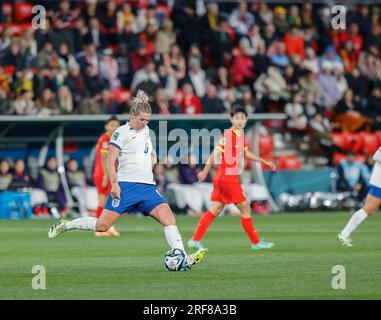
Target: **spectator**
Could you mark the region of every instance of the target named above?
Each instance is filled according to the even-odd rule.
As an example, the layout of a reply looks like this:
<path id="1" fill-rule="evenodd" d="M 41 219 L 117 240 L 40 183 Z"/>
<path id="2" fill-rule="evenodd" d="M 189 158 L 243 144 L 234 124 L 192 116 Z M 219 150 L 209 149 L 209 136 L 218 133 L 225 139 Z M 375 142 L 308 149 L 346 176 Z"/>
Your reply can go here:
<path id="1" fill-rule="evenodd" d="M 357 67 L 352 69 L 351 73 L 346 75 L 346 78 L 348 83 L 348 87 L 353 91 L 354 95 L 354 100 L 358 103 L 360 102 L 361 98 L 366 96 L 368 90 L 369 84 L 369 79 L 361 74 L 359 69 Z"/>
<path id="2" fill-rule="evenodd" d="M 225 67 L 222 66 L 217 69 L 213 83 L 217 86 L 218 90 L 218 91 L 230 88 L 231 86 L 231 81 L 230 76 L 226 67 Z"/>
<path id="3" fill-rule="evenodd" d="M 181 80 L 185 77 L 186 67 L 185 59 L 181 52 L 180 47 L 176 44 L 174 44 L 171 48 L 168 56 L 166 56 L 165 61 L 166 66 L 168 69 L 169 73 L 171 73 L 177 80 Z"/>
<path id="4" fill-rule="evenodd" d="M 10 45 L 6 50 L 5 48 L 5 53 L 2 59 L 1 60 L 1 65 L 4 66 L 13 66 L 16 71 L 22 70 L 26 65 L 26 59 L 25 55 L 21 52 L 21 46 L 18 39 L 13 39 Z"/>
<path id="5" fill-rule="evenodd" d="M 317 58 L 316 57 L 315 51 L 310 47 L 307 47 L 305 51 L 306 53 L 305 59 L 302 62 L 302 67 L 307 70 L 311 71 L 312 73 L 317 74 L 319 71 L 319 62 Z"/>
<path id="6" fill-rule="evenodd" d="M 89 31 L 84 19 L 85 18 L 79 17 L 74 20 L 74 24 L 72 29 L 71 30 L 73 42 L 73 49 L 74 53 L 77 53 L 81 51 L 84 44 L 84 40 Z"/>
<path id="7" fill-rule="evenodd" d="M 248 38 L 242 38 L 239 43 L 239 51 L 237 55 L 233 59 L 232 63 L 230 67 L 230 72 L 232 80 L 232 84 L 235 86 L 245 85 L 251 85 L 253 80 L 255 76 L 254 71 L 254 66 L 253 59 L 249 55 L 250 44 Z"/>
<path id="8" fill-rule="evenodd" d="M 345 70 L 346 73 L 350 73 L 355 66 L 356 68 L 359 57 L 359 52 L 355 51 L 354 48 L 352 40 L 347 40 L 344 44 L 343 48 L 340 51 L 341 58 L 342 58 Z"/>
<path id="9" fill-rule="evenodd" d="M 341 98 L 346 90 L 348 89 L 348 85 L 347 81 L 344 76 L 344 69 L 342 64 L 336 62 L 333 67 L 333 71 L 337 79 L 337 86 L 339 98 Z"/>
<path id="10" fill-rule="evenodd" d="M 13 177 L 10 170 L 10 164 L 8 160 L 6 159 L 2 159 L 0 162 L 0 192 L 3 191 L 7 191 L 11 184 L 13 179 Z"/>
<path id="11" fill-rule="evenodd" d="M 249 115 L 253 113 L 258 112 L 256 105 L 255 107 L 253 96 L 250 87 L 246 86 L 242 86 L 238 88 L 238 92 L 240 93 L 240 97 L 234 104 L 240 105 L 241 106 L 245 108 Z"/>
<path id="12" fill-rule="evenodd" d="M 121 87 L 121 82 L 118 76 L 119 71 L 118 64 L 115 58 L 112 56 L 113 54 L 111 49 L 107 48 L 102 51 L 99 68 L 100 68 L 100 78 L 105 80 L 107 82 L 107 86 L 112 90 L 117 89 Z"/>
<path id="13" fill-rule="evenodd" d="M 169 53 L 171 48 L 176 42 L 176 34 L 173 29 L 173 23 L 171 20 L 167 19 L 165 20 L 164 20 L 162 29 L 158 31 L 156 38 L 156 42 L 159 47 L 160 45 L 160 51 L 164 53 L 164 54 L 168 54 Z"/>
<path id="14" fill-rule="evenodd" d="M 274 10 L 274 24 L 277 30 L 278 35 L 281 37 L 282 37 L 285 35 L 289 28 L 289 23 L 287 20 L 287 12 L 285 8 L 281 6 L 277 6 Z"/>
<path id="15" fill-rule="evenodd" d="M 164 89 L 161 88 L 156 91 L 155 95 L 155 99 L 153 101 L 151 105 L 152 111 L 152 113 L 157 114 L 164 114 L 179 113 L 182 111 L 179 109 L 177 109 L 170 103 L 168 98 Z"/>
<path id="16" fill-rule="evenodd" d="M 287 89 L 290 93 L 294 93 L 299 90 L 298 78 L 300 78 L 297 73 L 293 65 L 287 65 L 284 71 L 284 78 L 287 84 Z"/>
<path id="17" fill-rule="evenodd" d="M 82 100 L 86 95 L 86 89 L 84 79 L 80 71 L 80 67 L 73 67 L 69 69 L 69 74 L 66 80 L 66 83 L 72 95 L 73 101 L 73 110 L 77 110 L 79 105 Z"/>
<path id="18" fill-rule="evenodd" d="M 0 85 L 0 115 L 5 114 L 12 112 L 11 109 L 11 103 L 7 93 Z"/>
<path id="19" fill-rule="evenodd" d="M 117 23 L 119 32 L 121 33 L 126 27 L 133 32 L 137 32 L 136 20 L 134 15 L 131 9 L 131 5 L 127 2 L 126 2 L 122 4 L 122 9 L 117 12 Z"/>
<path id="20" fill-rule="evenodd" d="M 309 95 L 310 94 L 314 95 L 315 97 L 319 97 L 320 95 L 320 89 L 319 84 L 313 72 L 309 70 L 307 70 L 304 76 L 300 77 L 299 80 L 300 93 L 305 96 Z"/>
<path id="21" fill-rule="evenodd" d="M 339 101 L 335 109 L 335 120 L 339 125 L 342 132 L 354 132 L 360 129 L 365 129 L 370 130 L 370 120 L 364 116 L 359 112 L 359 108 L 358 104 L 353 101 L 353 93 L 351 89 L 348 89 L 344 94 L 343 98 Z"/>
<path id="22" fill-rule="evenodd" d="M 12 182 L 10 188 L 14 189 L 27 188 L 31 187 L 32 183 L 31 179 L 25 170 L 25 164 L 24 160 L 19 158 L 15 160 L 14 164 L 13 173 L 13 177 Z"/>
<path id="23" fill-rule="evenodd" d="M 206 93 L 204 97 L 201 100 L 202 108 L 202 112 L 205 113 L 223 113 L 225 112 L 225 108 L 223 104 L 222 100 L 219 99 L 217 95 L 217 90 L 215 85 L 213 84 L 209 84 L 206 89 Z"/>
<path id="24" fill-rule="evenodd" d="M 361 163 L 356 160 L 354 153 L 350 152 L 345 159 L 341 161 L 338 167 L 338 173 L 339 177 L 337 181 L 337 190 L 340 192 L 344 192 L 349 191 L 352 195 L 355 198 L 359 201 L 361 201 L 365 198 L 367 190 L 366 189 L 366 182 L 365 180 L 366 174 L 364 171 L 364 167 Z"/>
<path id="25" fill-rule="evenodd" d="M 109 44 L 117 44 L 117 11 L 116 12 L 117 7 L 116 3 L 113 1 L 108 1 L 105 5 L 105 9 L 104 13 L 100 16 L 100 22 L 103 28 L 107 30 L 106 36 L 108 45 Z"/>
<path id="26" fill-rule="evenodd" d="M 199 98 L 203 97 L 205 95 L 206 79 L 205 71 L 201 69 L 201 65 L 199 60 L 192 58 L 189 62 L 189 71 L 185 79 L 185 81 L 191 83 L 194 89 L 194 91 Z"/>
<path id="27" fill-rule="evenodd" d="M 86 180 L 85 173 L 81 170 L 79 168 L 77 160 L 72 158 L 68 160 L 67 165 L 66 175 L 69 188 L 72 195 L 78 203 L 80 217 L 81 216 L 83 217 L 88 215 L 86 203 Z"/>
<path id="28" fill-rule="evenodd" d="M 333 157 L 334 153 L 337 149 L 333 143 L 332 134 L 332 129 L 330 123 L 328 119 L 323 117 L 320 113 L 315 113 L 309 122 L 309 128 L 311 132 L 311 139 L 309 144 L 310 150 L 313 155 L 317 156 L 323 154 L 327 156 L 328 160 L 328 165 L 331 166 L 333 165 Z"/>
<path id="29" fill-rule="evenodd" d="M 335 62 L 341 64 L 343 63 L 341 58 L 336 52 L 335 48 L 331 45 L 329 45 L 326 49 L 323 55 L 320 59 L 320 68 L 323 69 L 323 64 L 332 66 Z"/>
<path id="30" fill-rule="evenodd" d="M 272 23 L 267 23 L 264 29 L 264 31 L 262 37 L 265 43 L 265 47 L 268 48 L 269 48 L 271 44 L 275 41 L 276 37 L 276 29 L 274 24 Z"/>
<path id="31" fill-rule="evenodd" d="M 208 3 L 207 4 L 207 11 L 205 15 L 200 19 L 200 22 L 201 30 L 203 30 L 202 39 L 203 37 L 203 44 L 210 46 L 211 40 L 213 36 L 213 32 L 216 30 L 221 18 L 220 16 L 219 7 L 218 3 L 210 2 Z"/>
<path id="32" fill-rule="evenodd" d="M 302 60 L 303 60 L 305 56 L 303 35 L 302 37 L 300 30 L 295 25 L 291 28 L 290 32 L 285 35 L 284 40 L 285 45 L 286 49 L 286 53 L 290 56 L 296 55 Z"/>
<path id="33" fill-rule="evenodd" d="M 273 13 L 266 2 L 260 2 L 259 4 L 258 19 L 258 23 L 261 27 L 273 22 L 273 17 L 274 17 Z"/>
<path id="34" fill-rule="evenodd" d="M 258 46 L 257 51 L 253 58 L 254 60 L 254 73 L 257 75 L 261 75 L 259 74 L 265 73 L 270 64 L 270 59 L 267 54 L 266 51 L 266 46 L 264 41 L 263 40 L 259 42 Z"/>
<path id="35" fill-rule="evenodd" d="M 60 110 L 56 101 L 55 95 L 50 88 L 44 88 L 43 92 L 41 97 L 37 99 L 36 104 L 37 114 L 41 116 L 47 116 L 56 115 L 60 114 Z"/>
<path id="36" fill-rule="evenodd" d="M 223 19 L 221 19 L 216 28 L 211 35 L 210 46 L 210 51 L 211 59 L 219 66 L 227 66 L 231 58 L 231 54 L 233 47 L 233 42 L 231 36 L 229 32 L 229 25 L 227 21 Z"/>
<path id="37" fill-rule="evenodd" d="M 202 112 L 202 108 L 201 103 L 198 97 L 194 94 L 192 85 L 188 83 L 184 83 L 183 88 L 182 86 L 183 94 L 183 98 L 181 102 L 182 108 L 182 113 L 189 114 L 199 114 Z"/>
<path id="38" fill-rule="evenodd" d="M 289 25 L 291 27 L 291 31 L 294 27 L 300 28 L 302 24 L 302 20 L 299 11 L 299 7 L 296 5 L 294 4 L 290 6 L 288 15 L 288 19 Z"/>
<path id="39" fill-rule="evenodd" d="M 369 119 L 371 119 L 372 124 L 372 128 L 374 131 L 381 130 L 381 91 L 380 87 L 375 86 L 372 90 L 364 113 Z"/>
<path id="40" fill-rule="evenodd" d="M 70 114 L 74 112 L 73 99 L 71 93 L 68 87 L 66 86 L 62 86 L 58 89 L 57 96 L 57 102 L 60 114 Z"/>
<path id="41" fill-rule="evenodd" d="M 279 41 L 275 43 L 275 51 L 274 53 L 270 55 L 271 63 L 283 69 L 284 68 L 288 65 L 290 64 L 290 62 L 289 58 L 286 53 L 286 48 L 284 43 Z"/>
<path id="42" fill-rule="evenodd" d="M 139 40 L 143 42 L 145 44 L 146 52 L 146 56 L 151 56 L 154 52 L 155 47 L 155 43 L 157 27 L 156 25 L 150 22 L 151 23 L 148 23 L 145 29 L 139 35 Z"/>
<path id="43" fill-rule="evenodd" d="M 241 0 L 238 4 L 238 8 L 233 10 L 229 17 L 229 22 L 230 26 L 234 28 L 237 32 L 243 35 L 248 33 L 248 28 L 249 28 L 255 24 L 255 18 L 253 14 L 249 11 L 248 10 L 247 3 Z"/>
<path id="44" fill-rule="evenodd" d="M 286 124 L 287 122 L 287 127 L 293 131 L 298 133 L 303 132 L 307 129 L 308 119 L 302 103 L 301 104 L 302 97 L 300 93 L 294 93 L 293 97 L 291 102 L 286 103 L 285 108 L 285 114 L 286 114 L 288 118 Z"/>
<path id="45" fill-rule="evenodd" d="M 61 1 L 59 5 L 59 9 L 53 16 L 54 21 L 58 20 L 61 22 L 62 28 L 69 28 L 71 27 L 73 22 L 78 15 L 78 11 L 76 11 L 70 10 L 70 2 L 67 0 L 63 1 Z"/>
<path id="46" fill-rule="evenodd" d="M 57 162 L 55 157 L 50 157 L 47 161 L 45 167 L 40 169 L 38 180 L 38 186 L 45 191 L 48 196 L 49 201 L 53 201 L 58 203 L 59 208 L 62 217 L 66 216 L 69 210 L 67 206 L 67 201 L 63 186 L 59 175 L 57 171 Z"/>
<path id="47" fill-rule="evenodd" d="M 359 56 L 358 62 L 358 66 L 361 73 L 365 76 L 371 79 L 375 79 L 377 74 L 377 69 L 378 71 L 381 67 L 380 50 L 377 46 L 373 45 L 370 45 L 367 51 L 362 51 Z"/>
<path id="48" fill-rule="evenodd" d="M 168 70 L 164 64 L 162 64 L 158 66 L 158 70 L 159 84 L 160 88 L 164 89 L 166 95 L 168 99 L 172 99 L 174 96 L 176 92 L 178 84 L 177 80 L 173 75 L 168 72 Z"/>
<path id="49" fill-rule="evenodd" d="M 321 96 L 322 105 L 329 110 L 333 108 L 336 104 L 340 98 L 340 93 L 338 89 L 338 81 L 337 77 L 333 73 L 334 67 L 332 63 L 328 61 L 324 61 L 321 66 L 322 70 L 318 77 L 319 88 Z"/>
<path id="50" fill-rule="evenodd" d="M 18 115 L 33 115 L 37 113 L 37 109 L 36 109 L 34 101 L 32 100 L 32 96 L 31 92 L 24 90 L 21 91 L 21 92 L 16 95 L 16 99 L 11 103 L 11 107 L 9 111 L 11 114 Z"/>
<path id="51" fill-rule="evenodd" d="M 153 96 L 154 93 L 159 86 L 160 81 L 158 75 L 155 70 L 155 66 L 153 62 L 154 61 L 150 61 L 145 64 L 143 68 L 136 72 L 132 81 L 131 88 L 132 89 L 134 90 L 140 87 L 144 84 L 146 85 L 146 89 L 150 88 L 148 89 L 150 90 L 146 91 L 149 96 Z"/>
<path id="52" fill-rule="evenodd" d="M 54 43 L 49 40 L 43 44 L 43 46 L 42 51 L 39 52 L 36 58 L 36 64 L 37 68 L 41 69 L 46 68 L 50 69 L 52 68 L 56 68 L 59 66 L 58 63 L 58 57 L 55 51 L 54 50 L 53 44 Z"/>
<path id="53" fill-rule="evenodd" d="M 97 49 L 98 50 L 102 50 L 106 48 L 108 44 L 106 35 L 102 32 L 100 28 L 100 24 L 98 18 L 94 17 L 93 16 L 90 20 L 88 33 L 84 36 L 83 42 L 86 44 L 90 44 L 91 43 L 95 45 Z"/>
<path id="54" fill-rule="evenodd" d="M 255 90 L 257 93 L 258 98 L 264 97 L 266 100 L 279 102 L 283 102 L 289 99 L 290 95 L 287 89 L 287 84 L 281 73 L 279 68 L 275 65 L 270 65 L 265 74 L 260 75 L 260 77 L 255 81 L 254 86 Z"/>
<path id="55" fill-rule="evenodd" d="M 64 75 L 66 78 L 69 69 L 74 68 L 79 66 L 76 60 L 72 54 L 70 53 L 68 44 L 66 43 L 61 43 L 58 49 L 58 63 L 61 69 L 65 71 Z"/>

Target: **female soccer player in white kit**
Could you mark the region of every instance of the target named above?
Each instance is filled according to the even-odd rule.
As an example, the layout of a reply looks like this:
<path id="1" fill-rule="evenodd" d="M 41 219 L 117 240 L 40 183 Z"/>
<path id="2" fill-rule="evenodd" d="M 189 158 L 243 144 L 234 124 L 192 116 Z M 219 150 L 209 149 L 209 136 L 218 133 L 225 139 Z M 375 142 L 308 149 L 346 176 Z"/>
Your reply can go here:
<path id="1" fill-rule="evenodd" d="M 381 146 L 376 152 L 373 157 L 375 163 L 369 183 L 370 183 L 370 188 L 364 205 L 361 209 L 354 213 L 345 227 L 338 235 L 338 239 L 341 243 L 343 245 L 347 247 L 352 247 L 353 245 L 350 236 L 353 231 L 369 216 L 373 214 L 378 208 L 381 204 Z"/>
<path id="2" fill-rule="evenodd" d="M 99 218 L 89 217 L 78 218 L 71 221 L 61 220 L 50 228 L 48 235 L 53 238 L 62 233 L 74 229 L 98 231 L 102 232 L 107 230 L 114 224 L 121 214 L 137 210 L 147 216 L 151 216 L 163 225 L 166 239 L 171 249 L 178 248 L 185 252 L 181 236 L 176 225 L 175 217 L 167 203 L 157 190 L 155 184 L 152 171 L 153 165 L 156 161 L 156 154 L 153 149 L 148 126 L 152 111 L 147 96 L 143 91 L 139 90 L 136 97 L 132 99 L 129 122 L 115 130 L 110 140 L 107 158 L 107 174 L 112 186 L 105 208 Z M 199 263 L 205 255 L 204 249 L 187 256 L 186 268 L 190 269 L 194 264 Z M 114 169 L 116 161 L 118 165 L 118 170 Z"/>

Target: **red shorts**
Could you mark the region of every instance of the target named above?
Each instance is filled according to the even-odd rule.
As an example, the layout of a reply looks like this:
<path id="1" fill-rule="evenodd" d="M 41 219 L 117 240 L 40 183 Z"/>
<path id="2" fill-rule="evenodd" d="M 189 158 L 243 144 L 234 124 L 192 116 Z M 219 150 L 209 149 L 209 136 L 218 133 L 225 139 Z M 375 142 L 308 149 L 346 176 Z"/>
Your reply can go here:
<path id="1" fill-rule="evenodd" d="M 103 177 L 98 177 L 94 176 L 93 179 L 94 185 L 96 186 L 98 194 L 99 194 L 103 195 L 108 196 L 111 190 L 111 183 L 109 182 L 106 188 L 102 186 L 102 183 Z"/>
<path id="2" fill-rule="evenodd" d="M 220 202 L 226 205 L 229 204 L 234 204 L 246 201 L 246 196 L 244 192 L 240 183 L 238 182 L 227 182 L 219 180 L 215 180 L 213 183 L 213 189 L 211 197 L 211 201 L 215 201 Z"/>

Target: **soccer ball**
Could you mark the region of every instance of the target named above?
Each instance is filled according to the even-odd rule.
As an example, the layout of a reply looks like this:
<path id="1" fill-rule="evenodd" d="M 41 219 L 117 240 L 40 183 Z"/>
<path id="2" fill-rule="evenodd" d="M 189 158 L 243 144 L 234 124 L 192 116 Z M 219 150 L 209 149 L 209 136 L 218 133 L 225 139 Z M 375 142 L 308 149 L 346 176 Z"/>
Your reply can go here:
<path id="1" fill-rule="evenodd" d="M 184 251 L 178 248 L 174 248 L 176 249 L 172 249 L 167 252 L 166 253 L 164 257 L 164 263 L 166 267 L 169 271 L 184 271 L 188 270 L 187 266 L 186 265 L 186 255 Z"/>

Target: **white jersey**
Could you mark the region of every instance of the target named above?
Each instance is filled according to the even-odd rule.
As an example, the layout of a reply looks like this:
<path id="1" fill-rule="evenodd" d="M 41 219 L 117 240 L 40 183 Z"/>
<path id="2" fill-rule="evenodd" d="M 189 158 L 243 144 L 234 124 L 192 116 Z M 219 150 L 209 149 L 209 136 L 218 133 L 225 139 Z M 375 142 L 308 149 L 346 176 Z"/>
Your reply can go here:
<path id="1" fill-rule="evenodd" d="M 127 123 L 115 130 L 110 140 L 110 144 L 115 146 L 121 150 L 118 157 L 118 181 L 123 182 L 133 182 L 151 184 L 155 185 L 152 169 L 152 151 L 153 149 L 148 126 L 138 132 L 133 129 L 128 123 Z"/>

